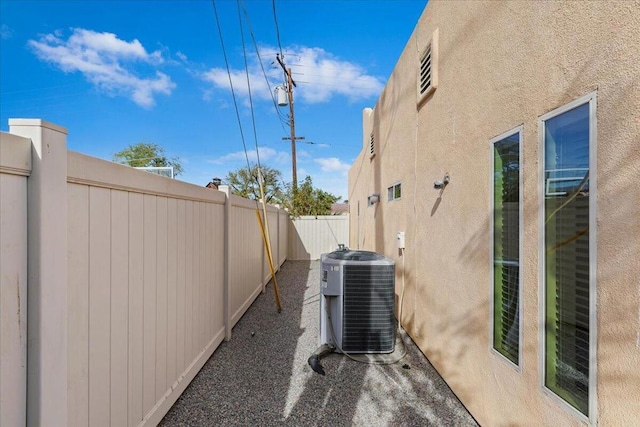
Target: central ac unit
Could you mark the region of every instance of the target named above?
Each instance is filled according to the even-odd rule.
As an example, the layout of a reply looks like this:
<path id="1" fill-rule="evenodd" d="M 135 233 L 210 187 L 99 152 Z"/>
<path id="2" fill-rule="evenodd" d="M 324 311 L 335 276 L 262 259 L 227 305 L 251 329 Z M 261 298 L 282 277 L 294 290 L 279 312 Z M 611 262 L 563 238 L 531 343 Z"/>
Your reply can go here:
<path id="1" fill-rule="evenodd" d="M 322 295 L 320 303 L 320 336 L 321 344 L 330 344 L 345 353 L 393 353 L 395 344 L 395 319 L 394 315 L 395 293 L 395 265 L 394 261 L 374 252 L 365 251 L 339 250 L 321 256 L 321 277 L 320 290 Z"/>

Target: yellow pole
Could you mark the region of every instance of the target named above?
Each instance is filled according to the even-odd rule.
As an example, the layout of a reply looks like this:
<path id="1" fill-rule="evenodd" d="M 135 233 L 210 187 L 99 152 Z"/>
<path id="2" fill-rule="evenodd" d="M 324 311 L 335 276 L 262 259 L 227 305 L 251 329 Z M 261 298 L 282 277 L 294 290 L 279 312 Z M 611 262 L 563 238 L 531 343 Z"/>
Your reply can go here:
<path id="1" fill-rule="evenodd" d="M 264 184 L 262 172 L 258 164 L 258 180 L 264 216 L 264 225 L 257 208 L 256 211 L 256 215 L 262 231 L 263 239 L 268 258 L 270 271 L 274 284 L 274 291 L 278 312 L 281 312 L 281 307 L 277 282 L 274 269 L 273 258 L 271 248 L 268 221 L 268 214 L 265 200 L 264 189 Z"/>
<path id="2" fill-rule="evenodd" d="M 265 228 L 260 214 L 259 210 L 255 211 L 261 230 L 263 239 L 265 246 L 269 264 L 270 271 L 274 284 L 274 293 L 278 312 L 282 311 L 276 276 L 274 270 L 270 244 L 269 240 L 265 232 Z"/>

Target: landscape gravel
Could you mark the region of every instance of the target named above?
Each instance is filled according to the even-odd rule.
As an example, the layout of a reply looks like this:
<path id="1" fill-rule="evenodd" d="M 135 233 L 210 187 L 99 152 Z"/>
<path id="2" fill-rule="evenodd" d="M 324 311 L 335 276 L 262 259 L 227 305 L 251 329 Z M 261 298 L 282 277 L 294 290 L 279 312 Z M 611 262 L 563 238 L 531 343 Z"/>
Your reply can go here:
<path id="1" fill-rule="evenodd" d="M 287 261 L 276 275 L 282 306 L 281 314 L 277 312 L 272 284 L 268 284 L 266 293 L 260 295 L 233 329 L 232 340 L 222 343 L 161 422 L 160 426 L 370 426 L 478 426 L 474 420 L 422 353 L 404 332 L 399 335 L 396 352 L 401 352 L 404 344 L 406 355 L 400 362 L 389 365 L 372 365 L 355 362 L 340 354 L 332 354 L 321 360 L 327 375 L 314 374 L 306 360 L 319 346 L 319 261 Z"/>

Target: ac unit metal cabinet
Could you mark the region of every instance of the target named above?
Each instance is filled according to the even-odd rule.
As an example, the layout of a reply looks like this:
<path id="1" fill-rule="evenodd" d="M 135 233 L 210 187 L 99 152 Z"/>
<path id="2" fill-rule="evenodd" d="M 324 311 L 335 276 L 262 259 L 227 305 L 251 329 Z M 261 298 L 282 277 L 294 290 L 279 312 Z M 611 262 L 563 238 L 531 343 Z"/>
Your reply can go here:
<path id="1" fill-rule="evenodd" d="M 363 251 L 342 250 L 321 255 L 321 277 L 320 290 L 322 294 L 320 308 L 320 342 L 331 344 L 348 353 L 390 353 L 394 351 L 395 341 L 395 318 L 394 314 L 395 294 L 395 262 L 375 252 Z M 336 343 L 328 326 L 330 316 Z M 328 304 L 329 314 L 326 313 L 325 304 Z"/>

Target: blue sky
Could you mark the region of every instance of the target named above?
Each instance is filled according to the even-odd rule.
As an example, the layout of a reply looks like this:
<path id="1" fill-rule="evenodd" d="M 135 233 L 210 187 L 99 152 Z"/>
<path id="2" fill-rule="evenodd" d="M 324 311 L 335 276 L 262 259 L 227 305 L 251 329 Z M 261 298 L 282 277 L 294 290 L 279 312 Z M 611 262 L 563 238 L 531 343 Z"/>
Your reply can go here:
<path id="1" fill-rule="evenodd" d="M 140 142 L 154 142 L 164 147 L 168 157 L 179 157 L 186 172 L 177 179 L 201 185 L 246 165 L 244 153 L 212 2 L 205 0 L 158 1 L 0 0 L 0 130 L 8 131 L 8 118 L 41 118 L 68 128 L 68 149 L 108 160 L 123 147 Z M 422 0 L 324 1 L 274 0 L 282 51 L 297 83 L 294 96 L 296 134 L 315 144 L 297 142 L 298 181 L 310 174 L 315 186 L 346 199 L 347 195 L 347 170 L 362 148 L 362 108 L 373 107 L 427 2 Z M 289 135 L 287 107 L 275 108 L 255 51 L 254 37 L 272 90 L 285 79 L 274 58 L 279 49 L 272 0 L 244 0 L 253 36 L 249 33 L 245 12 L 241 12 L 244 33 L 241 32 L 236 0 L 215 0 L 250 159 L 254 160 L 256 143 L 247 88 L 242 36 L 245 44 L 261 164 L 281 170 L 284 182 L 291 182 L 291 144 L 281 138 Z"/>

